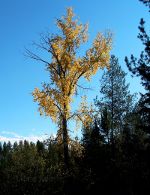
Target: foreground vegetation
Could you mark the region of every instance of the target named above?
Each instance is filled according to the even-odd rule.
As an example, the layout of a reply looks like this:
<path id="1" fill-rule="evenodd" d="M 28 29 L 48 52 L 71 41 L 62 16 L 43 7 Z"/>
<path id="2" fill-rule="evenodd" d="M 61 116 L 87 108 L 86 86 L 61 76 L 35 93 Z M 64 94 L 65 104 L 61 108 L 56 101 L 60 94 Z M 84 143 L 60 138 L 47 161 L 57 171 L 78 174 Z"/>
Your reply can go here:
<path id="1" fill-rule="evenodd" d="M 39 141 L 36 144 L 27 142 L 27 141 L 16 143 L 12 145 L 8 142 L 0 146 L 0 190 L 2 194 L 26 194 L 30 195 L 37 194 L 99 194 L 107 195 L 116 194 L 128 194 L 143 195 L 150 191 L 149 180 L 150 182 L 150 138 L 140 130 L 130 133 L 128 128 L 124 129 L 121 135 L 114 138 L 113 142 L 108 142 L 104 139 L 104 135 L 102 135 L 96 123 L 90 128 L 83 130 L 83 137 L 82 141 L 75 140 L 70 142 L 69 149 L 69 154 L 70 158 L 68 171 L 66 172 L 64 168 L 63 151 L 62 145 L 59 144 L 55 139 L 51 138 L 44 143 Z"/>

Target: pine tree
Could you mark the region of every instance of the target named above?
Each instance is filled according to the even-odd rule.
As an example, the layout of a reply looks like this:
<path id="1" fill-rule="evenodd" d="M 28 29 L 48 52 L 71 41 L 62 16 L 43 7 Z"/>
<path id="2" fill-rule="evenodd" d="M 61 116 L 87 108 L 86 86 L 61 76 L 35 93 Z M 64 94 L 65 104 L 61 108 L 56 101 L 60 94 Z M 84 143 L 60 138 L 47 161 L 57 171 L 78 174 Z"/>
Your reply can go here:
<path id="1" fill-rule="evenodd" d="M 107 109 L 107 107 L 104 107 L 101 112 L 100 121 L 99 120 L 100 124 L 100 128 L 103 135 L 104 133 L 105 141 L 109 143 L 110 139 L 109 141 L 109 137 L 110 123 L 110 114 Z"/>
<path id="2" fill-rule="evenodd" d="M 144 49 L 141 53 L 139 58 L 138 59 L 132 55 L 131 56 L 130 60 L 126 57 L 125 56 L 125 61 L 130 72 L 131 70 L 132 74 L 137 76 L 141 78 L 141 83 L 145 89 L 145 94 L 141 94 L 141 97 L 139 103 L 139 112 L 141 116 L 141 121 L 143 125 L 143 130 L 146 132 L 150 132 L 150 37 L 147 33 L 145 29 L 145 22 L 143 18 L 140 21 L 138 38 L 140 39 L 144 47 Z M 150 1 L 148 0 L 139 0 L 141 1 L 147 6 L 149 7 L 149 12 L 150 10 Z"/>
<path id="3" fill-rule="evenodd" d="M 2 152 L 3 148 L 2 147 L 2 143 L 0 141 L 0 161 L 2 157 Z"/>
<path id="4" fill-rule="evenodd" d="M 107 134 L 108 138 L 107 139 L 112 141 L 114 140 L 114 136 L 122 132 L 125 119 L 132 108 L 133 99 L 133 95 L 130 95 L 129 88 L 129 84 L 126 84 L 126 80 L 125 79 L 126 73 L 122 70 L 117 58 L 113 55 L 111 56 L 110 65 L 110 69 L 103 74 L 102 76 L 100 90 L 101 99 L 100 100 L 96 99 L 96 104 L 101 114 L 101 126 L 103 130 Z"/>

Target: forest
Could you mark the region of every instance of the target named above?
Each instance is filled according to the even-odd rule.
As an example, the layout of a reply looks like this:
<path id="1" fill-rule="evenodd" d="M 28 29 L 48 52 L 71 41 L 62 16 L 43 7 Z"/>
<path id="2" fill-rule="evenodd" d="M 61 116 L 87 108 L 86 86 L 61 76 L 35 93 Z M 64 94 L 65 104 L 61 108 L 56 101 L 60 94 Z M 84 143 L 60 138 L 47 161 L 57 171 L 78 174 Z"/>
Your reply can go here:
<path id="1" fill-rule="evenodd" d="M 40 114 L 51 118 L 56 124 L 58 128 L 57 135 L 49 138 L 43 141 L 31 142 L 24 140 L 17 142 L 0 142 L 0 194 L 7 195 L 17 194 L 32 195 L 62 194 L 67 195 L 81 194 L 120 195 L 146 195 L 150 194 L 150 37 L 145 27 L 145 22 L 142 17 L 138 27 L 139 31 L 138 38 L 141 42 L 144 48 L 139 57 L 135 57 L 134 54 L 125 57 L 125 63 L 134 80 L 137 76 L 146 92 L 137 97 L 137 94 L 131 94 L 129 88 L 129 83 L 126 82 L 126 74 L 119 63 L 119 59 L 115 54 L 110 55 L 112 44 L 112 37 L 110 31 L 105 35 L 99 33 L 96 37 L 91 48 L 86 53 L 84 57 L 78 57 L 77 52 L 81 44 L 87 42 L 87 25 L 83 25 L 74 19 L 74 14 L 72 8 L 68 8 L 65 16 L 57 20 L 56 25 L 62 33 L 51 36 L 47 35 L 43 37 L 41 43 L 35 45 L 51 55 L 51 61 L 47 61 L 26 48 L 26 55 L 33 60 L 38 61 L 45 64 L 46 70 L 49 73 L 50 83 L 43 83 L 41 89 L 35 88 L 32 94 L 34 101 L 38 103 L 39 110 Z M 86 101 L 86 97 L 83 98 L 79 109 L 73 112 L 71 106 L 74 96 L 78 94 L 79 89 L 84 90 L 84 87 L 79 85 L 79 79 L 84 78 L 87 83 L 94 74 L 100 69 L 105 69 L 99 83 L 95 84 L 99 86 L 99 94 L 93 101 L 93 106 L 89 106 Z M 69 134 L 70 129 L 68 124 L 70 120 L 74 120 L 81 125 L 82 136 L 73 138 Z M 142 6 L 146 6 L 150 12 L 150 0 L 140 0 Z"/>

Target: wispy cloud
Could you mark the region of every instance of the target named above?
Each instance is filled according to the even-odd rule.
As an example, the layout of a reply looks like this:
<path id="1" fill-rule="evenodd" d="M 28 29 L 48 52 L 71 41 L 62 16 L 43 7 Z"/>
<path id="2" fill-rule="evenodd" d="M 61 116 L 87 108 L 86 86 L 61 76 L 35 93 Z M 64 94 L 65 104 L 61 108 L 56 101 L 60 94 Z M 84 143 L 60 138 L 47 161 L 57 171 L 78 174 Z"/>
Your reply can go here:
<path id="1" fill-rule="evenodd" d="M 39 135 L 35 135 L 31 134 L 27 136 L 23 136 L 16 133 L 17 132 L 9 131 L 2 131 L 0 134 L 0 142 L 7 142 L 9 141 L 13 143 L 16 142 L 14 141 L 19 142 L 21 140 L 28 140 L 30 142 L 36 142 L 37 140 L 42 141 L 43 141 L 49 137 L 49 135 L 45 134 Z"/>
<path id="2" fill-rule="evenodd" d="M 9 136 L 12 136 L 16 138 L 20 138 L 20 134 L 19 136 L 16 132 L 8 131 L 2 131 L 1 134 Z"/>

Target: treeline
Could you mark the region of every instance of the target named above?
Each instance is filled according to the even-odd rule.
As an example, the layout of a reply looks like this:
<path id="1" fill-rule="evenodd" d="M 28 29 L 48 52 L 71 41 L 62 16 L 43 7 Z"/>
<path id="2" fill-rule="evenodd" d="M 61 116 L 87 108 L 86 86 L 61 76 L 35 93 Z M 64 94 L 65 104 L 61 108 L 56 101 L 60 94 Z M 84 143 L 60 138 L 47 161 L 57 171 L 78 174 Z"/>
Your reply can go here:
<path id="1" fill-rule="evenodd" d="M 94 194 L 113 195 L 128 194 L 143 195 L 150 191 L 150 185 L 149 187 L 150 177 L 150 138 L 140 129 L 135 129 L 133 132 L 129 131 L 128 127 L 125 127 L 119 135 L 115 135 L 111 140 L 106 139 L 101 126 L 100 127 L 96 121 L 91 126 L 83 129 L 83 137 L 80 142 L 78 139 L 70 141 L 69 150 L 69 155 L 70 159 L 69 164 L 69 169 L 67 172 L 64 170 L 63 149 L 62 145 L 58 143 L 56 139 L 52 138 L 44 142 L 37 141 L 37 143 L 30 143 L 27 141 L 11 144 L 10 142 L 1 144 L 0 147 L 0 190 L 1 194 L 26 194 L 30 195 L 37 194 Z"/>

